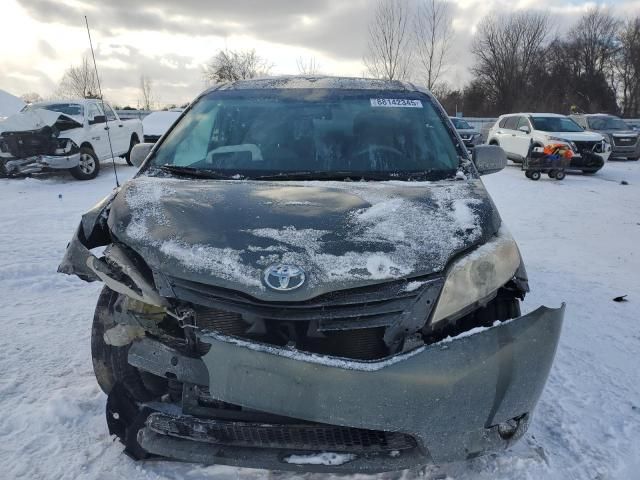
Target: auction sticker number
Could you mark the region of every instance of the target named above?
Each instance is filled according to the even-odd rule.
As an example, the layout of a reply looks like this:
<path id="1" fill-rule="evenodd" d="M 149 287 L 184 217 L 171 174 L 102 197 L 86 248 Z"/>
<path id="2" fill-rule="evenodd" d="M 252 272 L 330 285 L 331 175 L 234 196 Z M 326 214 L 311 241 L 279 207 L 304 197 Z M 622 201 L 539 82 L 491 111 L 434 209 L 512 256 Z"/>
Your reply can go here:
<path id="1" fill-rule="evenodd" d="M 370 99 L 372 107 L 385 107 L 408 108 L 423 108 L 422 102 L 420 100 L 410 99 L 383 99 L 380 98 L 376 99 Z"/>

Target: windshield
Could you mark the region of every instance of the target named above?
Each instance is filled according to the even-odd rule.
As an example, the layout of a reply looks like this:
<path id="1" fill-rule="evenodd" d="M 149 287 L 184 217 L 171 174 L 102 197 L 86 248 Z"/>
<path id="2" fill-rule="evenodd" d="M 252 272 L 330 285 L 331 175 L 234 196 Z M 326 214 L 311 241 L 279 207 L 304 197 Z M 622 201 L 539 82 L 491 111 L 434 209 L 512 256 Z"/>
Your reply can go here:
<path id="1" fill-rule="evenodd" d="M 533 123 L 534 129 L 547 132 L 582 132 L 585 130 L 569 117 L 554 117 L 532 116 L 531 119 Z"/>
<path id="2" fill-rule="evenodd" d="M 454 118 L 451 118 L 453 124 L 456 129 L 461 129 L 470 130 L 474 128 L 469 124 L 469 123 L 462 119 L 453 117 Z"/>
<path id="3" fill-rule="evenodd" d="M 610 116 L 599 116 L 597 117 L 592 117 L 588 118 L 588 123 L 591 128 L 597 130 L 629 130 L 629 127 L 620 119 L 616 117 Z"/>
<path id="4" fill-rule="evenodd" d="M 43 109 L 51 111 L 65 114 L 71 116 L 83 116 L 83 106 L 79 104 L 71 103 L 56 103 L 54 104 L 32 104 L 26 107 L 26 111 L 37 109 Z"/>
<path id="5" fill-rule="evenodd" d="M 351 172 L 375 174 L 376 178 L 398 178 L 402 172 L 421 172 L 435 178 L 455 175 L 459 160 L 454 140 L 446 127 L 444 119 L 433 106 L 429 97 L 417 92 L 357 91 L 313 89 L 279 89 L 275 90 L 239 90 L 215 91 L 201 98 L 174 128 L 159 147 L 151 161 L 154 167 L 169 166 L 214 171 L 219 175 L 255 177 L 306 173 L 309 177 L 327 178 L 326 174 Z"/>

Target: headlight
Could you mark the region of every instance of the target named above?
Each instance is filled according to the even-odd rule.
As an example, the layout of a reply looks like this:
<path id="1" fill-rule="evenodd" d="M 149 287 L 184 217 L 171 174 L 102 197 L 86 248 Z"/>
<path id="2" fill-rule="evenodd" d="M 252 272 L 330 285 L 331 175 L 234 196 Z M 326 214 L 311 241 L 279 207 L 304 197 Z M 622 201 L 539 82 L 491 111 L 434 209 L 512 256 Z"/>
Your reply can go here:
<path id="1" fill-rule="evenodd" d="M 549 141 L 556 142 L 560 142 L 568 144 L 574 152 L 578 152 L 577 145 L 573 142 L 568 140 L 560 137 L 552 136 L 546 136 L 547 140 Z"/>
<path id="2" fill-rule="evenodd" d="M 501 227 L 496 237 L 469 254 L 456 261 L 450 268 L 433 316 L 432 325 L 459 312 L 492 294 L 509 281 L 515 274 L 520 265 L 521 259 L 517 245 L 506 228 Z"/>
<path id="3" fill-rule="evenodd" d="M 77 145 L 73 141 L 69 139 L 58 139 L 58 143 L 57 147 L 54 152 L 55 155 L 60 155 L 69 154 L 72 150 L 77 149 Z"/>

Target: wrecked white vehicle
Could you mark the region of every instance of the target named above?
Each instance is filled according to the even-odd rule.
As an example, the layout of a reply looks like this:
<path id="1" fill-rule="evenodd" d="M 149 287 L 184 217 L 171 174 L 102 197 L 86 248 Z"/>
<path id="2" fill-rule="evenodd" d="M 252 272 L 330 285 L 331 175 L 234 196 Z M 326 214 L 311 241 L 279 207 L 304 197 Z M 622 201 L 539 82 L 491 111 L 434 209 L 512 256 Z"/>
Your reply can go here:
<path id="1" fill-rule="evenodd" d="M 138 175 L 84 215 L 58 270 L 104 284 L 95 313 L 92 334 L 93 370 L 107 397 L 107 424 L 135 458 L 158 456 L 194 462 L 285 470 L 336 472 L 380 472 L 469 458 L 508 447 L 523 435 L 545 384 L 556 351 L 564 310 L 542 307 L 521 317 L 520 302 L 529 288 L 521 256 L 478 175 L 502 170 L 507 160 L 500 146 L 476 146 L 472 161 L 448 117 L 432 95 L 409 84 L 359 79 L 298 77 L 236 82 L 204 92 L 156 146 L 137 145 L 131 159 L 142 166 Z M 92 251 L 107 246 L 99 259 Z"/>
<path id="2" fill-rule="evenodd" d="M 66 170 L 78 180 L 88 180 L 96 177 L 100 169 L 100 160 L 111 158 L 111 152 L 115 156 L 123 156 L 128 160 L 132 148 L 143 138 L 142 123 L 138 120 L 122 121 L 108 103 L 97 100 L 84 99 L 65 102 L 44 102 L 29 105 L 20 112 L 0 122 L 0 175 L 12 177 L 57 170 Z"/>

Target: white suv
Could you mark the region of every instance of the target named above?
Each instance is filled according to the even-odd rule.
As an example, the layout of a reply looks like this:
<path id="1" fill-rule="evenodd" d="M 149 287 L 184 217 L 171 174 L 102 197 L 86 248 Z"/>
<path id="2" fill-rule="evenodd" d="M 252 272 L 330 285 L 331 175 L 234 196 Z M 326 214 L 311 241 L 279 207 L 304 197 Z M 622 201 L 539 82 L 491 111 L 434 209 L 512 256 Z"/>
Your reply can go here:
<path id="1" fill-rule="evenodd" d="M 515 162 L 522 162 L 527 155 L 530 147 L 535 146 L 543 147 L 549 144 L 560 143 L 568 144 L 576 154 L 571 161 L 571 169 L 580 170 L 586 173 L 593 173 L 600 169 L 611 153 L 611 147 L 602 135 L 594 132 L 587 132 L 572 119 L 563 115 L 547 113 L 519 113 L 500 116 L 488 133 L 487 143 L 501 146 L 507 154 L 508 158 Z"/>

